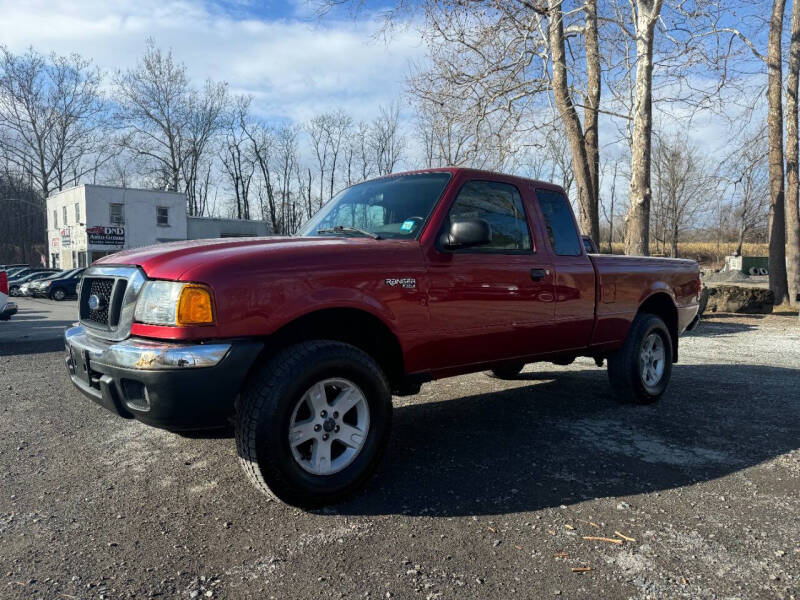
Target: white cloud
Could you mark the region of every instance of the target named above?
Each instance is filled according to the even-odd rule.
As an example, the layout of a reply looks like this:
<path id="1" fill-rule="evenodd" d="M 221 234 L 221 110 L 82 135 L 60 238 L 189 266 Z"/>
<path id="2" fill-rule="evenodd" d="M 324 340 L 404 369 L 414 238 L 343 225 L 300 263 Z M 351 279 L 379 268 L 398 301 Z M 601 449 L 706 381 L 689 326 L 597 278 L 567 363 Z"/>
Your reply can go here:
<path id="1" fill-rule="evenodd" d="M 304 120 L 316 112 L 342 107 L 358 119 L 374 117 L 380 104 L 386 104 L 401 95 L 408 59 L 420 60 L 425 56 L 425 48 L 413 31 L 400 32 L 387 43 L 373 39 L 380 24 L 373 20 L 351 21 L 328 19 L 313 22 L 262 15 L 258 17 L 207 5 L 199 0 L 32 0 L 24 2 L 0 0 L 0 41 L 19 52 L 30 46 L 40 51 L 61 53 L 76 52 L 88 57 L 108 72 L 133 66 L 143 50 L 147 38 L 152 37 L 159 46 L 172 48 L 177 59 L 186 63 L 192 78 L 198 83 L 207 78 L 229 81 L 232 91 L 256 96 L 256 110 L 268 116 Z"/>

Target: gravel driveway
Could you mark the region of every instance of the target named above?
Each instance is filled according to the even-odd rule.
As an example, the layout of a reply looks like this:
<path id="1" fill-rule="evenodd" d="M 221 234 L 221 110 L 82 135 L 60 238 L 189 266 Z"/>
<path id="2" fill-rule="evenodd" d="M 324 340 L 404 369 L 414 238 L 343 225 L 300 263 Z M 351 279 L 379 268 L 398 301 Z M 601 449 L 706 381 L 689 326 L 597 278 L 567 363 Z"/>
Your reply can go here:
<path id="1" fill-rule="evenodd" d="M 794 316 L 716 316 L 684 339 L 669 391 L 654 407 L 619 406 L 608 400 L 606 371 L 583 359 L 568 367 L 531 365 L 513 382 L 478 374 L 428 384 L 418 396 L 396 399 L 393 436 L 384 466 L 361 494 L 333 509 L 306 513 L 256 495 L 240 474 L 233 440 L 227 435 L 190 439 L 122 420 L 87 401 L 68 384 L 57 340 L 0 339 L 0 598 L 460 598 L 796 598 L 800 587 L 800 329 Z M 19 317 L 35 316 L 26 305 Z"/>

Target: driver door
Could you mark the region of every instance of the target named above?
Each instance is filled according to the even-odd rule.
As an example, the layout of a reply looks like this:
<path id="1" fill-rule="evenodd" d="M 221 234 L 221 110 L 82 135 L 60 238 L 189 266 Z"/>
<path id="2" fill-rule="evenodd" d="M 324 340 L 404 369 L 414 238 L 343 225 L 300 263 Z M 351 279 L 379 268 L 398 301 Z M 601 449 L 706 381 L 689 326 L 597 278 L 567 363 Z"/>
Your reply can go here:
<path id="1" fill-rule="evenodd" d="M 433 368 L 445 368 L 533 355 L 545 351 L 548 346 L 548 332 L 554 320 L 553 286 L 553 272 L 548 253 L 537 253 L 522 194 L 515 184 L 498 181 L 470 180 L 464 183 L 450 208 L 442 229 L 448 228 L 452 221 L 462 219 L 483 219 L 491 226 L 492 242 L 487 245 L 457 250 L 446 250 L 439 244 L 429 256 L 429 309 L 433 328 L 438 331 L 431 358 Z"/>

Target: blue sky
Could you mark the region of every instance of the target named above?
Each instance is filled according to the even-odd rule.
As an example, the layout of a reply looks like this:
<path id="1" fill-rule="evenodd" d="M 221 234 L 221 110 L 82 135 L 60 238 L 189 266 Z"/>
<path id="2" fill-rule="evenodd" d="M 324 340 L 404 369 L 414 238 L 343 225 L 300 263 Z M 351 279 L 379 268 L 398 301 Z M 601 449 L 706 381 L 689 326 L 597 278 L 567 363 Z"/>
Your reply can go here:
<path id="1" fill-rule="evenodd" d="M 413 30 L 400 32 L 387 41 L 375 39 L 381 22 L 366 14 L 355 20 L 349 11 L 339 11 L 319 20 L 305 1 L 189 0 L 0 0 L 0 41 L 18 52 L 30 46 L 42 52 L 79 52 L 108 72 L 133 66 L 150 36 L 163 48 L 171 47 L 177 59 L 187 64 L 191 77 L 198 83 L 207 78 L 228 81 L 233 92 L 253 94 L 257 111 L 268 117 L 304 120 L 318 112 L 342 107 L 359 119 L 375 116 L 379 105 L 388 103 L 402 92 L 408 61 L 424 59 L 425 49 Z"/>

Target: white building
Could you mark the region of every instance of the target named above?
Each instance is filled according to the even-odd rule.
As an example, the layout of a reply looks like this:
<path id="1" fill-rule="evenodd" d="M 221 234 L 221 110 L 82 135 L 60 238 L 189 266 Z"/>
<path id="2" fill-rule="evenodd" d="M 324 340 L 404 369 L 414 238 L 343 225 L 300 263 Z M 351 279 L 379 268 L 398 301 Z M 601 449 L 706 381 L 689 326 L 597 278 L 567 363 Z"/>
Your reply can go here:
<path id="1" fill-rule="evenodd" d="M 124 188 L 86 184 L 56 192 L 47 199 L 47 235 L 50 266 L 66 269 L 86 266 L 101 257 L 121 250 L 177 240 L 224 237 L 261 236 L 270 234 L 266 222 L 188 217 L 186 210 L 186 198 L 182 193 Z"/>

